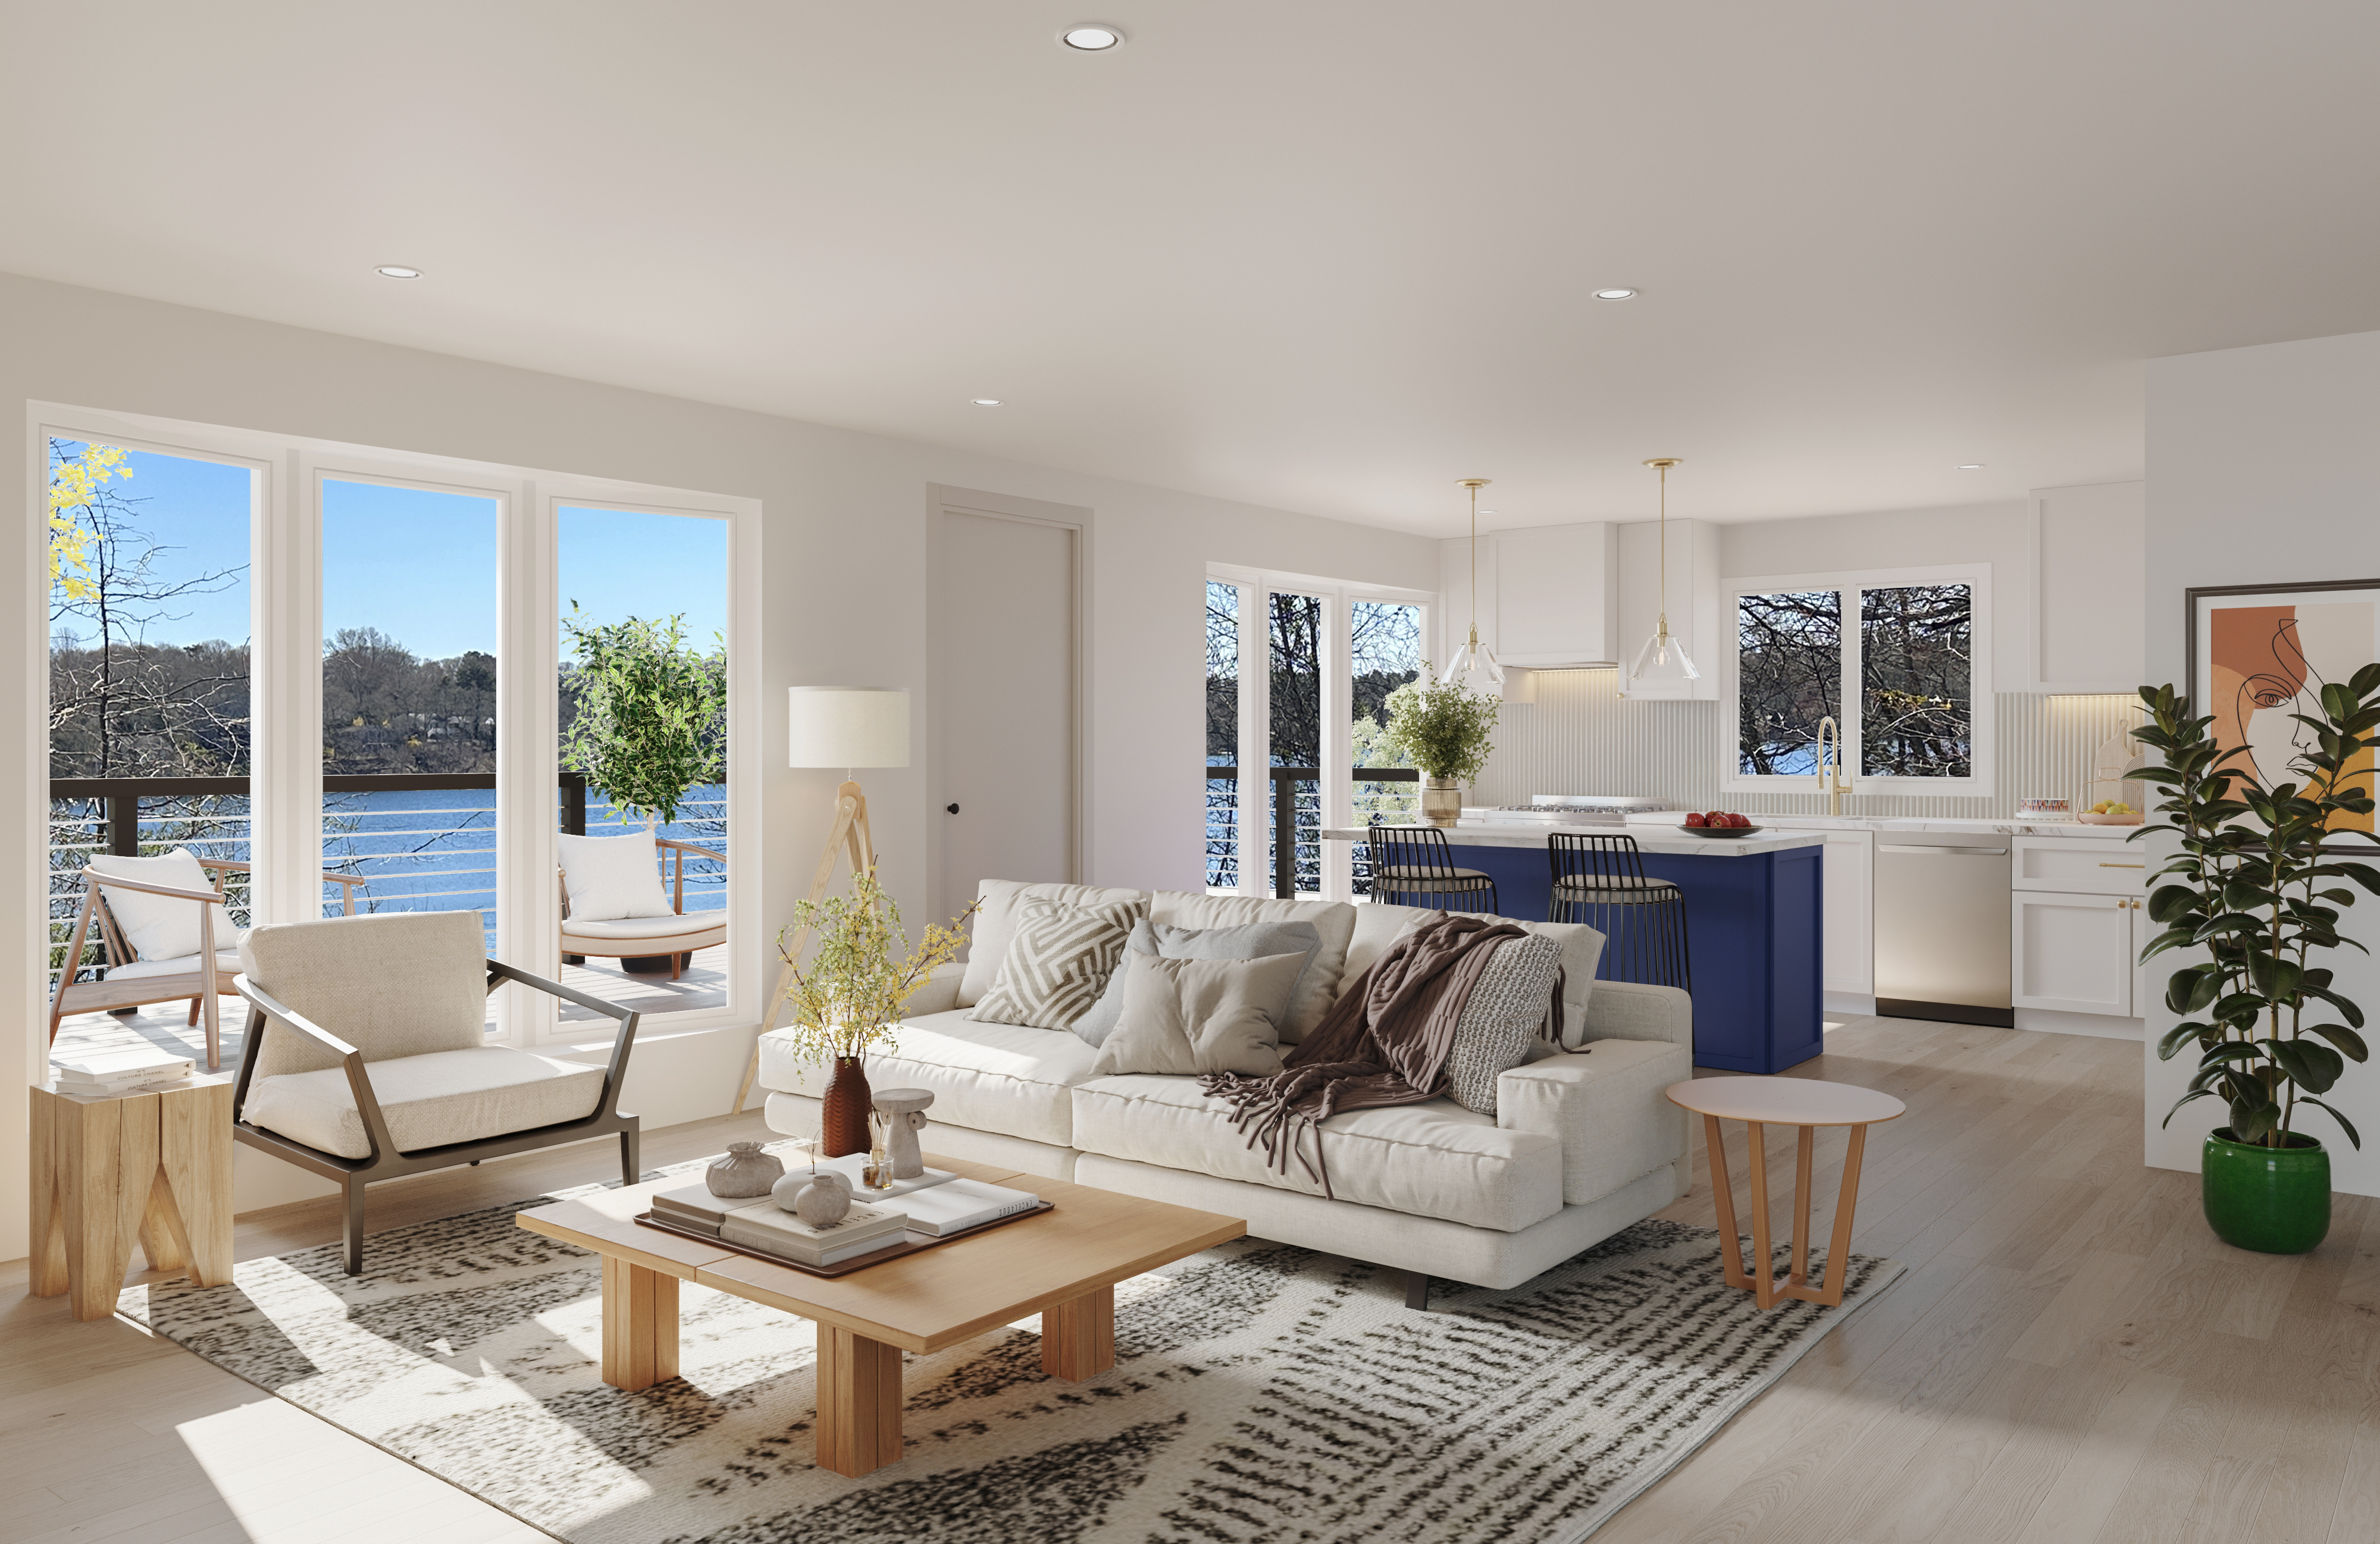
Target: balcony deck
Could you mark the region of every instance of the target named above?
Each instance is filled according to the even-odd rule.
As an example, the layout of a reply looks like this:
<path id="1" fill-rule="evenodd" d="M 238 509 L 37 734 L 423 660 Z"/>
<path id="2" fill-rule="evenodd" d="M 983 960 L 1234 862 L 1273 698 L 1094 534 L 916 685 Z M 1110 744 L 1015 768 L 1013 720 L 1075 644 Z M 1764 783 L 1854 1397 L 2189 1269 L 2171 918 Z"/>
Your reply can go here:
<path id="1" fill-rule="evenodd" d="M 564 967 L 561 979 L 565 984 L 650 1015 L 722 1006 L 726 1001 L 726 946 L 720 945 L 696 952 L 692 965 L 675 983 L 664 976 L 631 976 L 621 970 L 616 961 L 591 959 L 583 967 Z M 121 1017 L 103 1013 L 70 1015 L 61 1022 L 55 1054 L 145 1045 L 188 1054 L 204 1065 L 203 1028 L 186 1023 L 187 1004 L 161 1003 Z M 234 996 L 221 1002 L 223 1066 L 227 1070 L 237 1067 L 246 1003 Z M 565 1026 L 607 1024 L 601 1015 L 565 1003 L 560 1016 Z"/>

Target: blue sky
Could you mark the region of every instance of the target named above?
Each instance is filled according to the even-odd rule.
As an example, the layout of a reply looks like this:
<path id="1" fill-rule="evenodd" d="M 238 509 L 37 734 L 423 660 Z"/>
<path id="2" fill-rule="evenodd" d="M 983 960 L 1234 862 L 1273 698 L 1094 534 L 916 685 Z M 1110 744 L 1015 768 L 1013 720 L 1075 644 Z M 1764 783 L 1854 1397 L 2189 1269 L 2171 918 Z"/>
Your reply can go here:
<path id="1" fill-rule="evenodd" d="M 376 627 L 424 658 L 449 658 L 469 650 L 495 652 L 495 501 L 465 495 L 327 480 L 323 498 L 324 628 L 327 636 L 347 627 Z M 559 519 L 559 592 L 565 615 L 574 599 L 599 622 L 685 613 L 688 641 L 706 649 L 725 626 L 726 524 L 720 520 L 564 506 Z M 135 451 L 125 463 L 134 475 L 110 483 L 137 503 L 136 521 L 160 547 L 155 571 L 175 579 L 247 565 L 249 559 L 249 473 L 242 468 Z M 247 638 L 250 596 L 244 573 L 218 592 L 177 598 L 148 636 L 160 644 Z"/>

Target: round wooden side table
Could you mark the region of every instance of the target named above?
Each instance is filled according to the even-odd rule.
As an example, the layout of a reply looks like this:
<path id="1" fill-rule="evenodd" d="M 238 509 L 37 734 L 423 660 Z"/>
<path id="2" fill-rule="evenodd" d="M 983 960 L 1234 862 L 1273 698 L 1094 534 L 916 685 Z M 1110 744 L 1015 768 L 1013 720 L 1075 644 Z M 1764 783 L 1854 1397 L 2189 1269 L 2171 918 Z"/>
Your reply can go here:
<path id="1" fill-rule="evenodd" d="M 1888 1095 L 1851 1085 L 1784 1076 L 1736 1076 L 1684 1080 L 1665 1090 L 1670 1102 L 1703 1115 L 1726 1282 L 1750 1291 L 1763 1311 L 1786 1297 L 1835 1307 L 1841 1303 L 1866 1129 L 1869 1125 L 1896 1118 L 1905 1112 L 1904 1102 Z M 1849 1143 L 1823 1285 L 1812 1284 L 1807 1274 L 1815 1129 L 1822 1125 L 1850 1126 Z M 1780 1279 L 1770 1275 L 1771 1232 L 1763 1127 L 1771 1123 L 1800 1127 L 1790 1272 Z M 1720 1124 L 1723 1119 L 1747 1122 L 1755 1273 L 1745 1268 Z"/>

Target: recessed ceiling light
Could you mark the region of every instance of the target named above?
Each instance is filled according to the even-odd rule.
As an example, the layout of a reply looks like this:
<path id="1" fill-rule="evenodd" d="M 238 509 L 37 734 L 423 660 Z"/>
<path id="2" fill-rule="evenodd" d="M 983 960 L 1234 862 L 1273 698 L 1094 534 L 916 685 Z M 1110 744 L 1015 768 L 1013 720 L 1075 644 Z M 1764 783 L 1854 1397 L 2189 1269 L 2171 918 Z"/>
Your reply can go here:
<path id="1" fill-rule="evenodd" d="M 1635 288 L 1626 287 L 1609 287 L 1595 290 L 1593 294 L 1596 299 L 1607 301 L 1621 301 L 1636 298 L 1639 292 Z"/>
<path id="2" fill-rule="evenodd" d="M 1984 469 L 1984 464 L 1960 464 L 1953 468 L 1963 471 L 1969 471 Z"/>
<path id="3" fill-rule="evenodd" d="M 411 267 L 400 265 L 382 265 L 376 268 L 375 272 L 381 275 L 394 279 L 417 279 L 423 276 L 422 271 Z"/>
<path id="4" fill-rule="evenodd" d="M 1082 51 L 1095 52 L 1111 50 L 1124 41 L 1123 33 L 1116 28 L 1102 24 L 1087 24 L 1069 29 L 1062 34 L 1061 41 L 1067 46 Z"/>
<path id="5" fill-rule="evenodd" d="M 990 398 L 976 398 L 970 400 L 972 405 L 988 407 L 996 407 L 1003 405 L 1003 399 Z"/>

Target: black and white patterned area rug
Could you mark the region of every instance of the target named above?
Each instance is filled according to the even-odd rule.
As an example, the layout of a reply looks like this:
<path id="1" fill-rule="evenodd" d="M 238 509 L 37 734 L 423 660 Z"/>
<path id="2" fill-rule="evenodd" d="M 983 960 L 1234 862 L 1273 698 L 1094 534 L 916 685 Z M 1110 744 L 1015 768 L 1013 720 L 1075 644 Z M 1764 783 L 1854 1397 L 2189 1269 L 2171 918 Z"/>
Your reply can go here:
<path id="1" fill-rule="evenodd" d="M 543 1198 L 370 1236 L 365 1277 L 345 1277 L 335 1245 L 240 1264 L 233 1284 L 200 1290 L 182 1281 L 127 1291 L 119 1310 L 232 1372 L 574 1544 L 1116 1544 L 1158 1541 L 1568 1541 L 1585 1537 L 1720 1428 L 1836 1324 L 1901 1273 L 1897 1262 L 1854 1256 L 1841 1309 L 1792 1302 L 1764 1314 L 1719 1279 L 1715 1232 L 1658 1221 L 1643 1222 L 1516 1290 L 1439 1286 L 1428 1314 L 1405 1309 L 1398 1273 L 1295 1247 L 1243 1239 L 1119 1286 L 1115 1368 L 1078 1385 L 1045 1376 L 1032 1318 L 942 1353 L 907 1358 L 905 1459 L 856 1481 L 815 1466 L 813 1341 L 809 1322 L 687 1283 L 682 1290 L 682 1378 L 634 1394 L 600 1382 L 600 1264 L 592 1255 L 516 1227 L 513 1215 Z"/>

